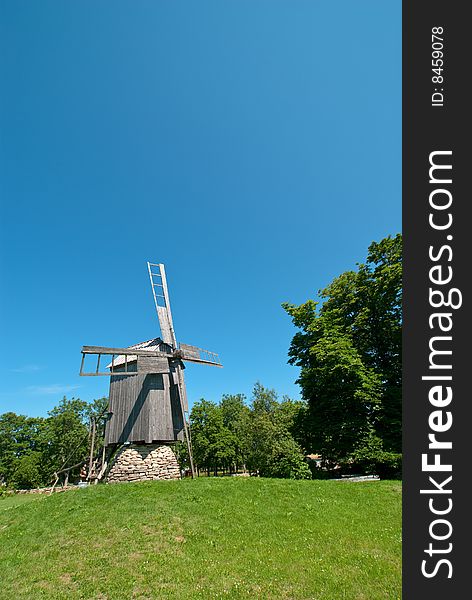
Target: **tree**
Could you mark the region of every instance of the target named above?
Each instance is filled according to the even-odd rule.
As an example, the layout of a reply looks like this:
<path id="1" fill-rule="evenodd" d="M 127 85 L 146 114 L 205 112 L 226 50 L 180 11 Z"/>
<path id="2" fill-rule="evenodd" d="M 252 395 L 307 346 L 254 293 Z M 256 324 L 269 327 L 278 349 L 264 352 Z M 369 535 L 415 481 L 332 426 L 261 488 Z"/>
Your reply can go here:
<path id="1" fill-rule="evenodd" d="M 18 470 L 18 462 L 22 457 L 33 453 L 42 455 L 46 444 L 44 434 L 46 419 L 21 415 L 10 412 L 0 415 L 0 482 L 4 482 L 10 485 L 14 485 L 15 472 Z"/>
<path id="2" fill-rule="evenodd" d="M 242 466 L 267 477 L 309 478 L 311 474 L 300 445 L 294 438 L 292 433 L 299 419 L 298 414 L 305 404 L 285 398 L 280 403 L 275 392 L 256 382 L 249 407 L 243 394 L 223 395 L 219 405 L 202 399 L 193 406 L 190 416 L 194 459 L 199 469 L 207 469 L 209 473 L 218 469 L 228 470 Z"/>
<path id="3" fill-rule="evenodd" d="M 249 444 L 248 465 L 252 471 L 257 471 L 261 476 L 299 479 L 310 478 L 311 474 L 301 447 L 292 436 L 291 429 L 297 418 L 296 411 L 297 404 L 287 398 L 279 404 L 275 390 L 268 389 L 258 383 L 254 386 L 249 425 Z"/>
<path id="4" fill-rule="evenodd" d="M 45 484 L 44 475 L 41 464 L 42 460 L 41 452 L 33 451 L 32 452 L 26 453 L 15 459 L 12 464 L 12 471 L 10 480 L 10 484 L 17 489 L 26 489 L 40 487 Z"/>
<path id="5" fill-rule="evenodd" d="M 105 428 L 108 415 L 107 411 L 108 409 L 109 401 L 107 397 L 103 397 L 94 400 L 88 406 L 88 416 L 89 420 L 93 418 L 96 424 L 96 432 L 94 448 L 95 448 L 94 455 L 98 456 L 104 445 L 105 432 Z"/>
<path id="6" fill-rule="evenodd" d="M 281 435 L 276 437 L 270 447 L 267 462 L 264 468 L 260 472 L 262 476 L 295 479 L 311 479 L 311 471 L 298 443 L 289 435 Z"/>
<path id="7" fill-rule="evenodd" d="M 282 402 L 278 403 L 274 412 L 274 418 L 281 428 L 287 431 L 298 443 L 303 445 L 304 438 L 301 436 L 300 426 L 306 410 L 306 402 L 298 400 L 298 401 L 293 400 L 287 396 L 283 396 Z"/>
<path id="8" fill-rule="evenodd" d="M 256 382 L 253 389 L 253 394 L 251 403 L 251 407 L 254 414 L 258 415 L 265 414 L 272 414 L 275 410 L 278 403 L 278 399 L 276 391 L 272 389 L 266 388 L 259 382 Z"/>
<path id="9" fill-rule="evenodd" d="M 358 353 L 348 338 L 335 331 L 323 331 L 318 340 L 310 348 L 310 366 L 303 368 L 299 379 L 304 395 L 308 400 L 309 409 L 307 413 L 308 421 L 306 446 L 321 454 L 328 465 L 333 466 L 348 454 L 354 451 L 360 441 L 370 432 L 377 417 L 380 399 L 380 379 L 374 372 L 363 364 Z M 321 320 L 317 323 L 323 328 L 325 323 Z"/>
<path id="10" fill-rule="evenodd" d="M 222 396 L 220 404 L 224 426 L 233 434 L 234 441 L 235 461 L 235 468 L 242 466 L 245 471 L 249 450 L 249 429 L 250 409 L 245 403 L 246 397 L 242 394 L 238 394 L 232 395 L 226 394 Z"/>
<path id="11" fill-rule="evenodd" d="M 89 447 L 89 431 L 88 427 L 90 408 L 87 402 L 73 398 L 69 400 L 65 396 L 59 404 L 48 413 L 49 417 L 47 425 L 48 431 L 49 450 L 48 455 L 49 462 L 48 467 L 51 479 L 54 472 L 71 465 L 71 463 L 86 459 Z"/>
<path id="12" fill-rule="evenodd" d="M 307 402 L 305 429 L 307 442 L 313 450 L 322 453 L 332 461 L 337 461 L 359 447 L 374 434 L 381 440 L 384 450 L 398 452 L 401 448 L 401 357 L 402 239 L 400 234 L 370 245 L 366 262 L 358 265 L 357 271 L 348 271 L 339 276 L 325 289 L 320 292 L 321 304 L 311 300 L 299 306 L 287 304 L 282 305 L 300 330 L 294 336 L 289 352 L 289 362 L 301 367 L 299 380 L 303 397 Z"/>
<path id="13" fill-rule="evenodd" d="M 58 470 L 86 460 L 89 456 L 90 446 L 90 429 L 91 417 L 96 420 L 97 428 L 94 447 L 94 454 L 97 455 L 103 445 L 103 440 L 105 421 L 105 412 L 108 405 L 108 398 L 101 398 L 90 403 L 74 398 L 68 400 L 65 396 L 59 404 L 48 413 L 49 417 L 47 421 L 48 453 L 49 462 L 48 466 L 50 477 Z M 63 476 L 66 484 L 70 475 L 77 476 L 81 467 L 77 467 Z"/>
<path id="14" fill-rule="evenodd" d="M 235 462 L 236 456 L 236 439 L 234 435 L 224 423 L 222 411 L 220 407 L 214 403 L 202 399 L 193 406 L 190 416 L 191 431 L 193 451 L 195 462 L 198 468 L 203 468 L 217 472 L 218 468 L 229 468 Z"/>

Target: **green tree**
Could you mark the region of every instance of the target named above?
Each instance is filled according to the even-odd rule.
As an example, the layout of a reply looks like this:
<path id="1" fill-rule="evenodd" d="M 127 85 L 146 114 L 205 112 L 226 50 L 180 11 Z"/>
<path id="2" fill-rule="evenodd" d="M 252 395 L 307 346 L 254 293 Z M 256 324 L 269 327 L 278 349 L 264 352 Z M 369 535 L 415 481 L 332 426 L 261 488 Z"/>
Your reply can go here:
<path id="1" fill-rule="evenodd" d="M 39 487 L 46 484 L 42 464 L 42 456 L 40 452 L 32 451 L 33 452 L 26 453 L 15 459 L 12 463 L 12 471 L 10 483 L 15 489 L 27 489 Z"/>
<path id="2" fill-rule="evenodd" d="M 15 473 L 18 467 L 18 462 L 22 457 L 33 453 L 42 455 L 47 445 L 44 434 L 47 419 L 20 415 L 10 412 L 0 415 L 0 481 L 13 486 L 15 485 Z"/>
<path id="3" fill-rule="evenodd" d="M 249 425 L 249 437 L 250 441 L 248 459 L 248 466 L 253 471 L 257 471 L 261 476 L 299 479 L 310 478 L 311 474 L 301 447 L 293 437 L 291 431 L 297 417 L 297 410 L 302 406 L 287 399 L 279 403 L 275 390 L 268 389 L 258 383 L 254 386 Z"/>
<path id="4" fill-rule="evenodd" d="M 221 409 L 218 405 L 212 402 L 202 399 L 193 406 L 190 417 L 193 452 L 196 465 L 200 469 L 212 470 L 216 473 L 219 468 L 229 468 L 234 464 L 236 457 L 236 439 L 233 433 L 225 426 Z"/>
<path id="5" fill-rule="evenodd" d="M 94 418 L 96 425 L 96 433 L 94 447 L 94 455 L 98 456 L 104 445 L 105 429 L 106 423 L 108 416 L 108 409 L 109 401 L 107 397 L 101 397 L 101 398 L 93 400 L 88 409 L 88 419 Z"/>
<path id="6" fill-rule="evenodd" d="M 86 459 L 89 447 L 89 430 L 88 425 L 90 412 L 90 408 L 87 402 L 74 398 L 68 400 L 65 396 L 58 405 L 49 411 L 48 430 L 49 450 L 48 454 L 50 474 L 52 478 L 54 472 L 82 460 Z"/>
<path id="7" fill-rule="evenodd" d="M 287 396 L 284 396 L 281 402 L 277 405 L 274 415 L 275 420 L 279 423 L 281 427 L 287 431 L 298 443 L 303 445 L 304 438 L 300 429 L 304 418 L 307 405 L 305 401 L 295 400 L 292 399 Z"/>
<path id="8" fill-rule="evenodd" d="M 321 306 L 311 300 L 299 306 L 283 304 L 299 331 L 294 336 L 289 352 L 289 362 L 301 367 L 299 381 L 307 407 L 305 418 L 305 437 L 312 450 L 320 452 L 331 461 L 337 461 L 359 447 L 374 435 L 379 438 L 385 451 L 399 452 L 401 448 L 401 311 L 402 289 L 402 238 L 400 234 L 393 238 L 389 237 L 370 245 L 366 262 L 358 265 L 357 271 L 348 271 L 339 276 L 325 289 L 320 292 Z"/>
<path id="9" fill-rule="evenodd" d="M 286 478 L 293 479 L 311 479 L 311 472 L 299 445 L 290 435 L 278 434 L 270 447 L 267 464 L 261 471 L 261 474 L 268 477 Z"/>
<path id="10" fill-rule="evenodd" d="M 51 479 L 55 471 L 77 464 L 88 459 L 90 450 L 90 421 L 92 417 L 96 419 L 97 428 L 94 447 L 94 455 L 97 456 L 103 444 L 104 427 L 108 402 L 106 398 L 101 398 L 90 403 L 76 398 L 68 399 L 64 397 L 57 406 L 48 412 L 47 427 L 48 448 L 47 453 L 47 470 Z M 81 467 L 77 467 L 69 472 L 64 473 L 62 477 L 66 484 L 70 478 L 76 478 Z"/>
<path id="11" fill-rule="evenodd" d="M 293 436 L 300 418 L 299 414 L 305 407 L 304 402 L 296 402 L 286 397 L 280 403 L 275 391 L 257 382 L 254 387 L 250 405 L 243 394 L 223 395 L 219 405 L 202 399 L 193 406 L 190 417 L 194 460 L 199 469 L 207 469 L 208 473 L 220 469 L 232 471 L 234 468 L 242 466 L 267 477 L 304 478 L 312 477 L 304 456 L 303 449 Z"/>
<path id="12" fill-rule="evenodd" d="M 241 467 L 245 470 L 249 452 L 249 438 L 250 408 L 245 404 L 246 397 L 242 394 L 238 394 L 232 395 L 226 394 L 222 396 L 220 404 L 224 426 L 233 434 L 235 459 L 235 468 Z"/>
<path id="13" fill-rule="evenodd" d="M 276 391 L 272 389 L 266 388 L 259 382 L 256 382 L 253 389 L 253 394 L 251 403 L 251 407 L 254 414 L 273 414 L 278 404 L 278 399 Z"/>

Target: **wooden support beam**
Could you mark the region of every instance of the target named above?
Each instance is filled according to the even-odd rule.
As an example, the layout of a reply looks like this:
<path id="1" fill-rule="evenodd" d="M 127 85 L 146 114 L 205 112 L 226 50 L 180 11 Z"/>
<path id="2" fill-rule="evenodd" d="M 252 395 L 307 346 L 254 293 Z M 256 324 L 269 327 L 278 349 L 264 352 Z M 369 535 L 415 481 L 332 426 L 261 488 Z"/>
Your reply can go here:
<path id="1" fill-rule="evenodd" d="M 81 365 L 80 370 L 80 375 L 82 375 L 83 371 L 85 356 L 85 355 L 86 354 L 82 353 Z"/>
<path id="2" fill-rule="evenodd" d="M 94 416 L 91 416 L 90 420 L 91 424 L 91 441 L 90 448 L 89 467 L 87 476 L 87 480 L 90 482 L 93 465 L 94 446 L 95 442 L 96 428 L 96 421 Z"/>
<path id="3" fill-rule="evenodd" d="M 84 372 L 80 373 L 80 376 L 125 376 L 138 375 L 138 372 L 136 371 L 131 372 L 131 371 L 126 372 L 122 371 L 116 371 L 116 370 L 113 372 L 97 372 L 99 373 L 94 372 L 88 373 Z"/>
<path id="4" fill-rule="evenodd" d="M 126 348 L 100 347 L 102 346 L 83 346 L 82 353 L 87 354 L 117 355 L 124 355 L 147 356 L 161 357 L 166 356 L 172 358 L 173 354 L 153 350 Z"/>

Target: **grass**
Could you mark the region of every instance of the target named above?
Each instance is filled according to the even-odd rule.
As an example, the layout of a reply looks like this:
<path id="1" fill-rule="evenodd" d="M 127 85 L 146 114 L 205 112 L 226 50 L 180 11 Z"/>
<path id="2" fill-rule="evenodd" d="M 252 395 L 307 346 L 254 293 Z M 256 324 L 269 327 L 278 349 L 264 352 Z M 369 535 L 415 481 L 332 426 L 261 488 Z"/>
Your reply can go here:
<path id="1" fill-rule="evenodd" d="M 17 494 L 13 495 L 7 495 L 3 497 L 0 497 L 0 513 L 4 510 L 24 504 L 29 502 L 34 501 L 40 498 L 40 496 L 36 494 Z"/>
<path id="2" fill-rule="evenodd" d="M 395 600 L 401 598 L 401 483 L 388 481 L 356 483 L 327 481 L 294 481 L 251 478 L 204 478 L 195 480 L 104 485 L 43 497 L 35 497 L 33 501 L 0 499 L 0 599 L 85 599 L 110 600 L 210 599 L 225 598 L 347 600 Z"/>

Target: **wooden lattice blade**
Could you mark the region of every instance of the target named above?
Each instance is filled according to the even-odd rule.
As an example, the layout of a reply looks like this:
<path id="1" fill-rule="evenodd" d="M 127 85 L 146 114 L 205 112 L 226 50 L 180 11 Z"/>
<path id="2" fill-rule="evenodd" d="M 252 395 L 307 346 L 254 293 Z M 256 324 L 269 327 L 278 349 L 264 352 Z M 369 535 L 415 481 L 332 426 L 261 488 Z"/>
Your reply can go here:
<path id="1" fill-rule="evenodd" d="M 95 346 L 83 346 L 82 351 L 82 359 L 80 371 L 80 376 L 91 376 L 134 375 L 144 372 L 166 372 L 168 368 L 168 358 L 175 358 L 174 353 L 168 353 L 156 350 L 152 350 L 140 348 L 122 348 Z M 95 355 L 97 358 L 97 362 L 95 370 L 89 371 L 84 370 L 84 366 L 85 356 Z M 100 360 L 103 355 L 112 356 L 112 362 L 106 366 L 107 371 L 100 371 Z M 136 360 L 138 364 L 136 369 Z"/>
<path id="2" fill-rule="evenodd" d="M 160 326 L 162 340 L 175 348 L 176 342 L 171 313 L 169 295 L 168 291 L 164 264 L 160 263 L 153 263 L 147 262 L 153 296 Z"/>
<path id="3" fill-rule="evenodd" d="M 222 367 L 218 354 L 207 350 L 205 350 L 196 346 L 180 343 L 179 346 L 179 354 L 181 359 L 186 361 L 193 362 L 201 364 L 206 364 L 214 366 Z"/>

